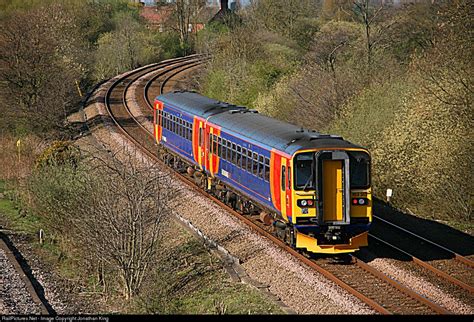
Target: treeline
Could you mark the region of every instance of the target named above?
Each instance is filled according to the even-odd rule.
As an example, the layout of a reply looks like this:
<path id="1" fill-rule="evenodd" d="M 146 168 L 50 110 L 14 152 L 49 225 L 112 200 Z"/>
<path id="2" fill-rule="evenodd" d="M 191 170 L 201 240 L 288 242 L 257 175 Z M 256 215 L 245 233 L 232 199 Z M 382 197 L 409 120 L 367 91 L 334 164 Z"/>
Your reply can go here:
<path id="1" fill-rule="evenodd" d="M 217 24 L 201 33 L 200 51 L 212 53 L 213 58 L 201 80 L 202 91 L 211 97 L 254 108 L 265 114 L 309 128 L 340 135 L 349 140 L 369 148 L 373 157 L 373 183 L 375 194 L 383 199 L 387 188 L 394 189 L 393 202 L 395 206 L 428 218 L 448 221 L 462 228 L 472 228 L 473 191 L 472 132 L 473 123 L 472 52 L 473 25 L 472 20 L 473 8 L 469 1 L 439 2 L 423 1 L 396 7 L 378 5 L 366 0 L 348 1 L 305 1 L 261 0 L 238 12 L 243 21 L 240 25 L 225 26 Z"/>
<path id="2" fill-rule="evenodd" d="M 183 51 L 179 44 L 179 34 L 174 31 L 160 33 L 146 27 L 145 21 L 139 14 L 139 7 L 127 1 L 119 0 L 92 1 L 88 0 L 39 1 L 9 0 L 0 2 L 0 115 L 0 128 L 3 133 L 13 133 L 20 136 L 30 133 L 39 134 L 43 136 L 65 135 L 59 131 L 64 130 L 66 116 L 77 107 L 83 95 L 97 82 L 149 63 L 181 55 Z"/>

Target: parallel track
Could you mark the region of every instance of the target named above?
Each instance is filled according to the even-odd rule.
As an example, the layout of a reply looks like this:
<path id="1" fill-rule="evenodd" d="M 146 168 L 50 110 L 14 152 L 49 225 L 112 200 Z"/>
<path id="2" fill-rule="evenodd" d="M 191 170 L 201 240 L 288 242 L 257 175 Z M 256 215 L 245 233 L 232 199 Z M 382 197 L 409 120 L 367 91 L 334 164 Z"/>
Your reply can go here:
<path id="1" fill-rule="evenodd" d="M 391 279 L 387 276 L 359 260 L 353 259 L 346 265 L 331 265 L 321 259 L 309 258 L 303 254 L 289 247 L 279 239 L 267 231 L 268 227 L 263 226 L 259 221 L 252 217 L 242 215 L 224 203 L 200 189 L 191 179 L 172 170 L 162 163 L 157 153 L 157 147 L 152 134 L 141 125 L 130 125 L 130 119 L 137 121 L 130 111 L 125 101 L 126 90 L 131 83 L 124 78 L 114 83 L 107 92 L 106 101 L 107 110 L 116 125 L 124 135 L 146 154 L 158 163 L 163 164 L 167 172 L 174 174 L 178 179 L 187 184 L 193 189 L 213 201 L 251 227 L 255 231 L 271 240 L 280 247 L 298 259 L 325 276 L 367 304 L 379 313 L 386 314 L 394 313 L 399 314 L 409 313 L 414 314 L 424 313 L 428 314 L 433 313 L 443 314 L 450 313 L 438 305 L 426 299 Z M 182 67 L 180 71 L 174 70 L 171 74 L 169 70 L 147 82 L 143 96 L 149 107 L 152 108 L 152 102 L 146 91 L 152 86 L 152 81 L 167 74 L 160 87 L 160 92 L 164 89 L 164 84 L 170 79 L 188 68 Z M 143 76 L 147 72 L 141 71 L 134 75 L 134 80 Z M 348 270 L 352 271 L 349 275 L 345 274 Z M 188 67 L 195 67 L 191 62 Z M 122 103 L 117 99 L 122 97 Z M 335 270 L 329 268 L 340 267 Z M 359 274 L 359 278 L 354 277 Z M 348 283 L 360 285 L 350 285 Z"/>

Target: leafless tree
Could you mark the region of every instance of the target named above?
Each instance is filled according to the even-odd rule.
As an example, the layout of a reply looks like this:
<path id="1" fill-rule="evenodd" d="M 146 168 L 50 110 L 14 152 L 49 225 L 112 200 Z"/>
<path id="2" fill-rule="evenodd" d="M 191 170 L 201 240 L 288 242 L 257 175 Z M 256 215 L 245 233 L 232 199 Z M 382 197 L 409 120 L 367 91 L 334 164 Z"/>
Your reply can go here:
<path id="1" fill-rule="evenodd" d="M 49 163 L 42 169 L 31 187 L 37 203 L 38 214 L 43 217 L 42 222 L 46 224 L 45 231 L 56 238 L 66 240 L 68 244 L 77 248 L 90 265 L 89 270 L 98 272 L 99 280 L 106 292 L 111 284 L 116 284 L 114 277 L 119 276 L 118 284 L 125 298 L 129 299 L 138 294 L 145 277 L 153 266 L 160 243 L 160 232 L 164 222 L 172 215 L 169 204 L 176 194 L 172 187 L 170 178 L 158 170 L 156 165 L 138 161 L 137 155 L 122 149 L 111 156 L 102 149 L 91 149 L 82 152 L 83 159 L 78 165 Z"/>
<path id="2" fill-rule="evenodd" d="M 193 31 L 193 27 L 197 21 L 196 20 L 199 13 L 201 9 L 205 6 L 206 2 L 205 0 L 175 0 L 175 9 L 171 21 L 171 28 L 177 31 L 179 35 L 181 49 L 184 50 L 184 54 L 188 54 L 187 49 L 189 46 L 190 36 Z"/>
<path id="3" fill-rule="evenodd" d="M 81 221 L 76 221 L 80 238 L 86 243 L 91 244 L 91 249 L 96 260 L 103 261 L 117 270 L 122 282 L 122 288 L 125 298 L 129 299 L 138 293 L 145 276 L 154 260 L 159 244 L 160 229 L 163 223 L 171 214 L 168 204 L 175 194 L 171 186 L 170 178 L 165 175 L 154 166 L 138 164 L 134 155 L 126 155 L 122 160 L 116 157 L 108 158 L 94 157 L 97 165 L 87 181 L 90 185 L 90 199 L 83 209 L 83 216 L 79 217 Z"/>

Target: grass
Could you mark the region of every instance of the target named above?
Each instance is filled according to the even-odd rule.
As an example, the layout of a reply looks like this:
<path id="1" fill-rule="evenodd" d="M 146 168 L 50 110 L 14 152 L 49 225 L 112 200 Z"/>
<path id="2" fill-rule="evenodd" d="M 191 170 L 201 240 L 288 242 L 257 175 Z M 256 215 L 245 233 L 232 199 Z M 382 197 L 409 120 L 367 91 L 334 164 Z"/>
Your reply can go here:
<path id="1" fill-rule="evenodd" d="M 221 261 L 209 252 L 205 247 L 178 224 L 174 223 L 167 233 L 174 235 L 179 234 L 181 240 L 165 239 L 163 247 L 166 251 L 160 255 L 159 269 L 155 271 L 150 284 L 154 286 L 147 289 L 136 301 L 135 310 L 140 313 L 167 314 L 285 314 L 282 310 L 274 303 L 257 290 L 247 285 L 233 281 L 223 269 Z"/>
<path id="2" fill-rule="evenodd" d="M 22 232 L 30 234 L 35 234 L 39 230 L 40 222 L 38 217 L 33 214 L 26 212 L 20 211 L 21 207 L 18 202 L 14 201 L 15 191 L 8 188 L 9 184 L 4 180 L 0 180 L 0 193 L 3 194 L 3 198 L 0 198 L 0 224 L 5 227 L 18 232 Z"/>

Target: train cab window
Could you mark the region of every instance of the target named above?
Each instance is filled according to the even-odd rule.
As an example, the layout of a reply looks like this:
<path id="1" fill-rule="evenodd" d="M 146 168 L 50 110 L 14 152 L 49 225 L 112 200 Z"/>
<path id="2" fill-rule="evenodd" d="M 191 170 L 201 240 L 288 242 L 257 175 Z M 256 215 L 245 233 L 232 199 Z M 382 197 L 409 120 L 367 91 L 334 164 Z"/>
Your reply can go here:
<path id="1" fill-rule="evenodd" d="M 310 152 L 303 153 L 297 154 L 295 158 L 294 164 L 295 174 L 294 172 L 295 178 L 294 180 L 295 184 L 295 190 L 314 189 L 314 180 L 312 172 L 313 168 L 313 161 L 314 153 Z"/>
<path id="2" fill-rule="evenodd" d="M 286 167 L 284 166 L 282 166 L 281 177 L 281 190 L 283 191 L 285 190 L 286 174 Z"/>
<path id="3" fill-rule="evenodd" d="M 264 173 L 265 181 L 270 182 L 270 162 L 269 158 L 266 158 L 265 156 L 265 169 Z"/>
<path id="4" fill-rule="evenodd" d="M 351 188 L 368 188 L 370 185 L 370 158 L 368 154 L 364 152 L 352 151 L 349 152 L 350 174 L 350 184 Z"/>

